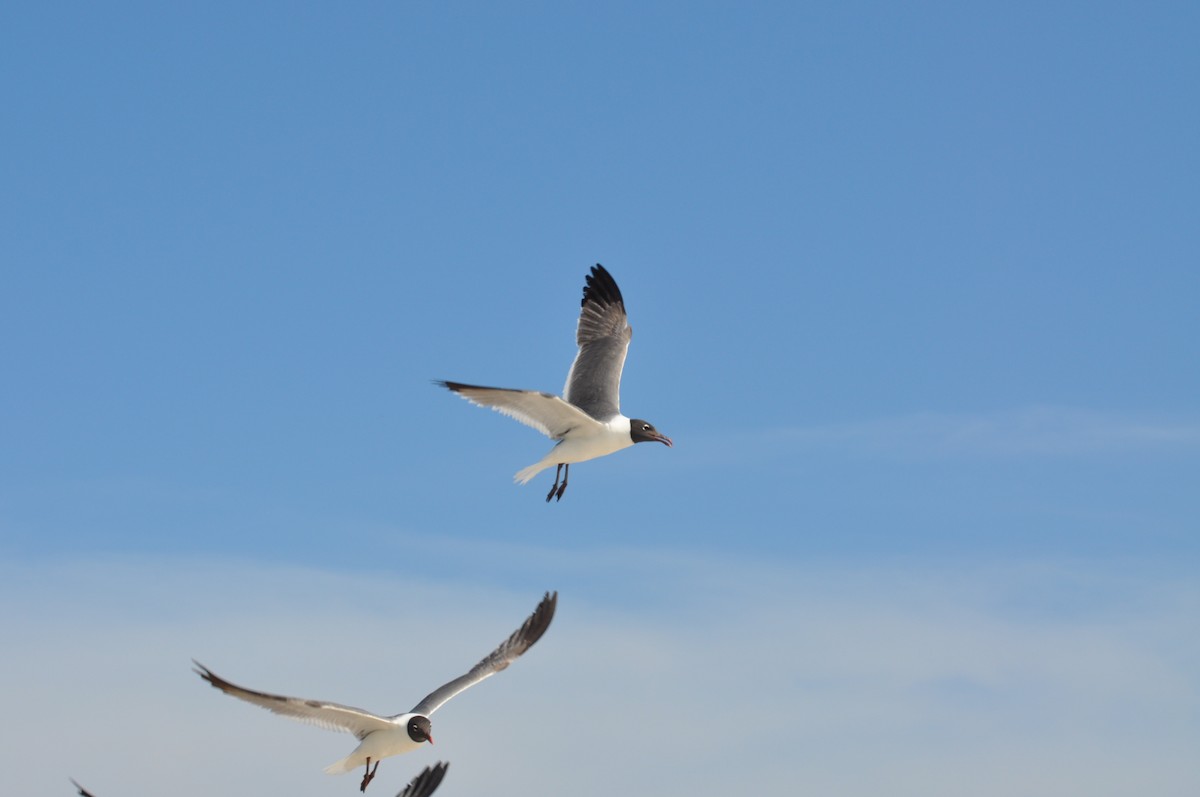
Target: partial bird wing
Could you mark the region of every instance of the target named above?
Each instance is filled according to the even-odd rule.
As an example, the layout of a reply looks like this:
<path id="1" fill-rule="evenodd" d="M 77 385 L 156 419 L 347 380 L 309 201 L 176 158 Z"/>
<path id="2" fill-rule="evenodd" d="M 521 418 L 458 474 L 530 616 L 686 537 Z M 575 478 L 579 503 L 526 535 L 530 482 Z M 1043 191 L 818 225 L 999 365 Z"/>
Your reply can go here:
<path id="1" fill-rule="evenodd" d="M 579 408 L 556 396 L 541 392 L 479 386 L 447 381 L 434 382 L 449 389 L 477 406 L 487 407 L 527 425 L 556 440 L 561 439 L 573 429 L 588 426 L 598 426 L 598 421 Z"/>
<path id="2" fill-rule="evenodd" d="M 477 664 L 466 674 L 447 683 L 428 695 L 409 712 L 428 716 L 458 693 L 506 668 L 542 637 L 549 626 L 556 610 L 557 592 L 551 593 L 547 592 L 535 610 L 517 630 L 495 650 Z"/>
<path id="3" fill-rule="evenodd" d="M 81 797 L 95 797 L 85 789 L 82 786 L 72 779 L 70 779 L 71 783 L 77 788 L 78 792 Z"/>
<path id="4" fill-rule="evenodd" d="M 277 695 L 246 689 L 233 684 L 221 678 L 193 659 L 196 673 L 213 686 L 225 693 L 292 719 L 311 724 L 330 730 L 350 732 L 361 740 L 372 731 L 394 729 L 396 725 L 385 718 L 357 708 L 331 703 Z"/>
<path id="5" fill-rule="evenodd" d="M 576 337 L 579 350 L 569 372 L 564 390 L 564 399 L 600 421 L 606 421 L 620 414 L 619 401 L 620 380 L 632 332 L 619 288 L 610 274 L 598 263 L 586 278 Z"/>
<path id="6" fill-rule="evenodd" d="M 448 769 L 449 763 L 438 762 L 426 768 L 411 781 L 396 797 L 429 797 L 438 787 Z"/>

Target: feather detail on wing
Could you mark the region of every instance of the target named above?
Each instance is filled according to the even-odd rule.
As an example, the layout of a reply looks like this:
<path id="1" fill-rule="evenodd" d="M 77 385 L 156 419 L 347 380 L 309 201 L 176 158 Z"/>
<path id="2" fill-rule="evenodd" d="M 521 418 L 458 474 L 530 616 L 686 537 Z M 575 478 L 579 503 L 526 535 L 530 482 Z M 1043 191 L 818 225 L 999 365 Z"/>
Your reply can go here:
<path id="1" fill-rule="evenodd" d="M 554 439 L 562 439 L 570 430 L 583 426 L 598 425 L 597 421 L 579 408 L 572 405 L 557 396 L 541 392 L 479 386 L 441 380 L 434 382 L 454 392 L 475 405 L 492 409 L 533 428 Z"/>
<path id="2" fill-rule="evenodd" d="M 569 372 L 564 390 L 564 399 L 598 420 L 605 421 L 619 414 L 619 390 L 622 371 L 632 333 L 620 291 L 612 276 L 598 263 L 587 277 L 576 335 L 579 350 Z"/>
<path id="3" fill-rule="evenodd" d="M 73 779 L 69 779 L 73 785 L 77 788 L 78 792 L 81 797 L 95 797 L 85 789 Z"/>
<path id="4" fill-rule="evenodd" d="M 449 762 L 438 762 L 431 766 L 427 767 L 412 780 L 396 797 L 428 797 L 438 788 L 449 766 Z"/>
<path id="5" fill-rule="evenodd" d="M 339 704 L 271 694 L 243 688 L 229 682 L 218 676 L 193 659 L 196 673 L 213 686 L 227 694 L 262 707 L 282 716 L 331 730 L 348 732 L 361 739 L 373 731 L 396 728 L 395 724 L 385 718 L 360 709 Z"/>
<path id="6" fill-rule="evenodd" d="M 551 623 L 556 609 L 557 592 L 551 593 L 547 592 L 535 610 L 517 630 L 495 650 L 477 664 L 466 674 L 447 683 L 428 695 L 413 708 L 410 713 L 428 716 L 453 697 L 464 690 L 506 668 L 541 638 Z"/>

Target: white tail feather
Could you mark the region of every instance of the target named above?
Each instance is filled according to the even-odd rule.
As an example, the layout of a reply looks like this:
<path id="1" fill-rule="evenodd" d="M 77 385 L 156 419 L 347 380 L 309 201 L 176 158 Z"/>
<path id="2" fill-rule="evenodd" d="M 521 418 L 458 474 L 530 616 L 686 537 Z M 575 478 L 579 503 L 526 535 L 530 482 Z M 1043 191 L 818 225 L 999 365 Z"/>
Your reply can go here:
<path id="1" fill-rule="evenodd" d="M 356 755 L 353 754 L 333 763 L 324 769 L 325 773 L 330 774 L 339 774 L 346 773 L 356 768 L 366 762 L 356 760 Z"/>
<path id="2" fill-rule="evenodd" d="M 543 470 L 549 467 L 549 464 L 542 462 L 538 462 L 519 471 L 514 476 L 514 482 L 521 484 L 525 484 Z"/>

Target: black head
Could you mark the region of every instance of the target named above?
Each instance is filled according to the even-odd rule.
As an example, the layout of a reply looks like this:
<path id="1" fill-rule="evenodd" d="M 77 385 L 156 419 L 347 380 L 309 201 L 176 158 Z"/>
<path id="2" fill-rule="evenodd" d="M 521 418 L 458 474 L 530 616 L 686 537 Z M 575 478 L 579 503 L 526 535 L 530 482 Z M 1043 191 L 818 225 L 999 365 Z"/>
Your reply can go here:
<path id="1" fill-rule="evenodd" d="M 411 740 L 419 743 L 428 742 L 433 743 L 431 725 L 430 720 L 424 716 L 417 715 L 410 719 L 407 726 L 407 732 Z"/>
<path id="2" fill-rule="evenodd" d="M 653 425 L 646 421 L 641 419 L 630 419 L 631 432 L 631 436 L 634 443 L 647 442 L 660 442 L 670 447 L 673 445 L 671 439 L 660 433 Z"/>

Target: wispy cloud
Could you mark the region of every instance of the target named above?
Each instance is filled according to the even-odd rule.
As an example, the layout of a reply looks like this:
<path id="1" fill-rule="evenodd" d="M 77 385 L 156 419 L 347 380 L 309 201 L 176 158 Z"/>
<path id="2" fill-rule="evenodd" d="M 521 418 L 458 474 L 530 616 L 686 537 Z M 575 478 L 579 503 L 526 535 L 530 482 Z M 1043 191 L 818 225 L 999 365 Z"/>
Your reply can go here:
<path id="1" fill-rule="evenodd" d="M 4 793 L 54 793 L 45 773 L 73 774 L 103 797 L 159 793 L 190 795 L 273 793 L 348 795 L 357 784 L 319 771 L 350 748 L 354 740 L 288 722 L 215 693 L 187 670 L 190 656 L 249 686 L 398 712 L 481 656 L 530 610 L 544 588 L 561 588 L 560 614 L 543 642 L 509 670 L 457 699 L 437 715 L 437 748 L 384 762 L 375 787 L 386 793 L 438 756 L 455 762 L 445 797 L 461 794 L 561 795 L 664 794 L 768 793 L 1053 795 L 1123 793 L 1148 785 L 1158 795 L 1194 794 L 1200 783 L 1193 761 L 1200 708 L 1200 586 L 1165 562 L 1122 573 L 1080 564 L 809 566 L 680 557 L 660 551 L 627 568 L 628 552 L 561 561 L 560 582 L 526 589 L 224 562 L 117 560 L 4 567 L 0 606 L 10 677 L 0 688 L 13 731 L 0 777 Z M 616 603 L 570 583 L 595 562 L 648 599 Z"/>

